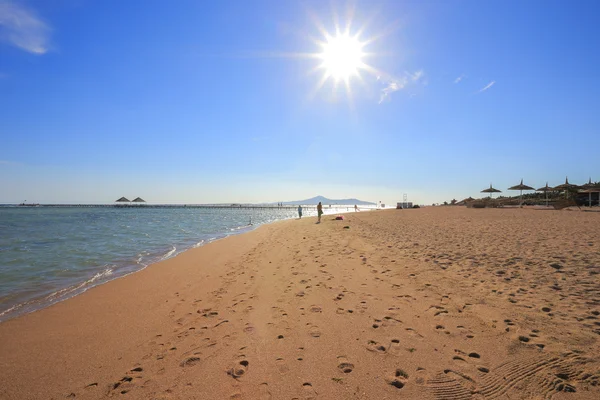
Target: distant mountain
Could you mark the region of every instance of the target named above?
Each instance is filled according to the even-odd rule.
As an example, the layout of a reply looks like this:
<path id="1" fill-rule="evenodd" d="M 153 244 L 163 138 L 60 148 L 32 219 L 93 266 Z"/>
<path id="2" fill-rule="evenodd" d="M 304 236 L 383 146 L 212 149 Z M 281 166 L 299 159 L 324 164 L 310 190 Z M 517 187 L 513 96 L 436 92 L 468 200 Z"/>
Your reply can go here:
<path id="1" fill-rule="evenodd" d="M 359 199 L 329 199 L 325 197 L 321 196 L 317 196 L 312 198 L 303 200 L 284 202 L 281 204 L 288 205 L 315 205 L 320 202 L 324 205 L 371 205 L 376 205 L 376 203 L 358 200 Z"/>

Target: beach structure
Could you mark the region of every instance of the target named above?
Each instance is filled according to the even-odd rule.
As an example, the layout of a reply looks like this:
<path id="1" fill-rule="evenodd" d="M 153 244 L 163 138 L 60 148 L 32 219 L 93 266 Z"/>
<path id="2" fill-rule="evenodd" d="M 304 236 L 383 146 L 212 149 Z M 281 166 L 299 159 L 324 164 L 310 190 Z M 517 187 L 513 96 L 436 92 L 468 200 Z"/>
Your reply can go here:
<path id="1" fill-rule="evenodd" d="M 130 200 L 124 197 L 122 197 L 117 200 L 114 202 L 122 204 L 123 203 L 130 203 Z"/>
<path id="2" fill-rule="evenodd" d="M 470 195 L 469 197 L 464 199 L 460 201 L 455 204 L 456 205 L 462 206 L 467 205 L 467 203 L 474 201 L 474 200 Z"/>
<path id="3" fill-rule="evenodd" d="M 145 203 L 146 201 L 139 197 L 135 198 L 137 199 L 132 200 L 132 203 Z"/>
<path id="4" fill-rule="evenodd" d="M 537 189 L 536 190 L 536 191 L 545 192 L 546 206 L 548 206 L 548 192 L 550 191 L 554 191 L 554 188 L 548 186 L 548 185 L 547 181 L 545 186 L 546 187 L 544 187 Z"/>
<path id="5" fill-rule="evenodd" d="M 481 191 L 481 193 L 488 193 L 491 195 L 488 197 L 492 198 L 492 194 L 495 193 L 501 193 L 501 191 L 495 188 L 493 188 L 491 183 L 490 182 L 490 187 Z"/>
<path id="6" fill-rule="evenodd" d="M 597 184 L 592 182 L 590 176 L 589 182 L 581 186 L 582 189 L 585 189 L 580 193 L 588 193 L 588 197 L 589 207 L 593 206 L 592 205 L 592 193 L 599 193 L 599 206 L 600 204 L 600 184 Z"/>
<path id="7" fill-rule="evenodd" d="M 573 191 L 578 189 L 580 186 L 574 184 L 570 184 L 568 181 L 568 177 L 566 177 L 565 183 L 554 187 L 554 190 L 563 191 L 565 192 L 565 195 L 567 199 L 569 196 L 569 191 Z"/>
<path id="8" fill-rule="evenodd" d="M 520 192 L 519 202 L 519 206 L 522 206 L 522 194 L 523 190 L 535 190 L 534 188 L 523 184 L 523 180 L 522 178 L 520 184 L 508 188 L 508 190 L 519 190 Z"/>

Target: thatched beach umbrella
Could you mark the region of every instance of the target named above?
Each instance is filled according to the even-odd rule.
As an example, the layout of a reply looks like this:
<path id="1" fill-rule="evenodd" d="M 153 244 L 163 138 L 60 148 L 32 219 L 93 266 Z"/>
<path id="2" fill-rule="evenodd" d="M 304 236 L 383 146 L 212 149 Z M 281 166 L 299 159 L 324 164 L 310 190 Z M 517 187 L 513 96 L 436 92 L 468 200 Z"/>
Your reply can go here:
<path id="1" fill-rule="evenodd" d="M 546 181 L 546 186 L 535 190 L 537 191 L 541 191 L 545 192 L 546 202 L 546 206 L 548 206 L 548 192 L 555 190 L 551 187 L 549 187 L 547 182 Z"/>
<path id="2" fill-rule="evenodd" d="M 466 198 L 456 203 L 456 205 L 465 205 L 470 202 L 474 200 L 472 197 L 467 197 L 469 198 Z"/>
<path id="3" fill-rule="evenodd" d="M 593 206 L 592 205 L 592 193 L 596 193 L 596 192 L 600 193 L 600 185 L 592 182 L 590 176 L 589 182 L 581 186 L 584 190 L 583 189 L 583 193 L 588 193 L 589 195 L 589 207 Z M 599 205 L 600 203 L 600 194 L 599 195 Z"/>
<path id="4" fill-rule="evenodd" d="M 122 203 L 126 202 L 128 203 L 131 201 L 127 199 L 128 198 L 122 197 L 117 200 L 115 201 L 118 203 Z"/>
<path id="5" fill-rule="evenodd" d="M 568 177 L 566 177 L 565 183 L 554 187 L 555 190 L 561 191 L 565 191 L 566 197 L 567 199 L 568 197 L 569 190 L 570 191 L 575 190 L 579 188 L 579 186 L 578 185 L 570 184 L 568 181 Z"/>
<path id="6" fill-rule="evenodd" d="M 516 185 L 512 187 L 508 188 L 508 190 L 520 190 L 520 199 L 519 204 L 521 207 L 522 201 L 522 191 L 525 190 L 535 190 L 534 188 L 523 184 L 523 179 L 521 179 L 521 181 L 519 185 Z"/>
<path id="7" fill-rule="evenodd" d="M 492 187 L 492 185 L 490 182 L 490 187 L 481 191 L 481 193 L 488 193 L 490 194 L 490 198 L 492 197 L 492 193 L 501 193 L 501 191 Z"/>
<path id="8" fill-rule="evenodd" d="M 138 197 L 131 202 L 136 203 L 145 203 L 145 200 L 141 199 L 143 198 Z"/>

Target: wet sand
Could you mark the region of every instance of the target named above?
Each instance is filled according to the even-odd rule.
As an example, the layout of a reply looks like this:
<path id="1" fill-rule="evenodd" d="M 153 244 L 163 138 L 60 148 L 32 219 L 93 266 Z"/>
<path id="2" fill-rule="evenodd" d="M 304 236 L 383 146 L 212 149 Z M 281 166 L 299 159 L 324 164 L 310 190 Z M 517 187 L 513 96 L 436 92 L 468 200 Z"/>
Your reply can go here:
<path id="1" fill-rule="evenodd" d="M 600 399 L 600 213 L 573 211 L 541 211 L 522 209 L 467 209 L 463 207 L 433 207 L 413 210 L 392 210 L 346 214 L 343 222 L 324 215 L 322 224 L 315 224 L 316 218 L 279 222 L 190 251 L 46 309 L 0 324 L 0 399 L 8 399 L 306 399 Z"/>

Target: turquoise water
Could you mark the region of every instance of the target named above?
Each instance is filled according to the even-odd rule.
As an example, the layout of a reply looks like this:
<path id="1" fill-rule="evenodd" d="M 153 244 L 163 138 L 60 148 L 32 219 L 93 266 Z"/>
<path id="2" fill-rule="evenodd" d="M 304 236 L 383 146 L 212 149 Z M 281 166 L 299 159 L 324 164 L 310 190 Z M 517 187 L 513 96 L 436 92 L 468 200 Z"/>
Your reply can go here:
<path id="1" fill-rule="evenodd" d="M 245 232 L 262 224 L 289 218 L 297 218 L 296 209 L 220 209 L 194 208 L 135 208 L 122 207 L 96 208 L 0 207 L 0 321 L 47 306 L 80 293 L 91 287 L 142 269 L 151 264 L 174 256 L 186 250 L 229 235 Z M 304 208 L 304 216 L 314 215 L 314 209 Z"/>

